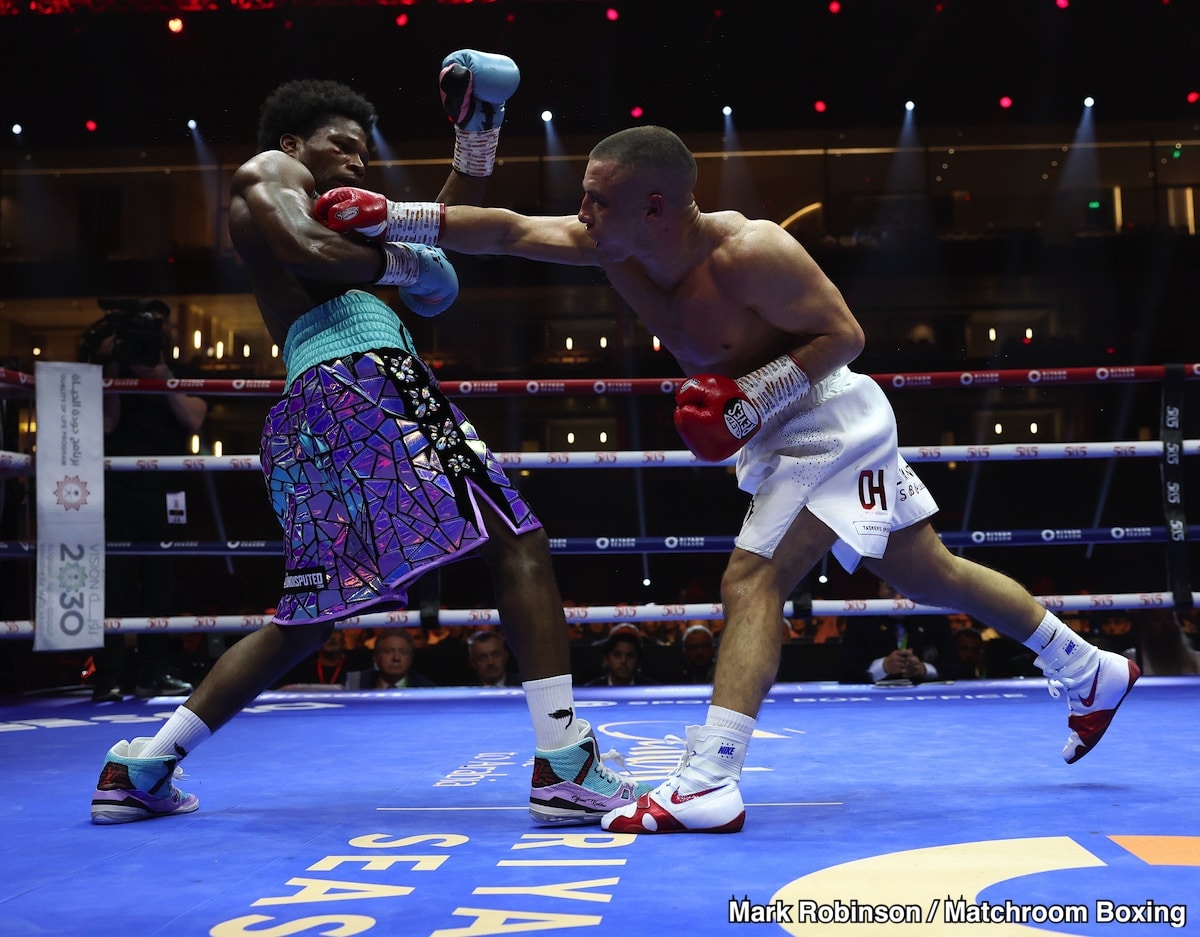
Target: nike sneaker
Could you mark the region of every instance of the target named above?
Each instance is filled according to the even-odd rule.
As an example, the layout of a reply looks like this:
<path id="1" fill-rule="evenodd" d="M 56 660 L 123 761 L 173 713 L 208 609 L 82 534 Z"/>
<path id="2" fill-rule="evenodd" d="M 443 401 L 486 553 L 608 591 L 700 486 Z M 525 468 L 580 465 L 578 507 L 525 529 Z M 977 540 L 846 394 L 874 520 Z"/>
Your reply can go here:
<path id="1" fill-rule="evenodd" d="M 94 792 L 91 808 L 92 822 L 98 824 L 115 824 L 195 811 L 199 805 L 198 798 L 182 791 L 174 785 L 174 780 L 182 775 L 178 756 L 140 757 L 140 753 L 151 739 L 139 737 L 131 742 L 123 740 L 116 743 L 109 751 Z"/>
<path id="2" fill-rule="evenodd" d="M 1068 723 L 1069 735 L 1063 750 L 1063 758 L 1070 765 L 1089 753 L 1105 734 L 1117 710 L 1142 673 L 1135 663 L 1119 654 L 1102 650 L 1097 652 L 1094 662 L 1081 673 L 1070 677 L 1058 673 L 1048 679 L 1051 696 L 1058 697 L 1061 690 L 1066 692 L 1069 709 Z"/>
<path id="3" fill-rule="evenodd" d="M 536 749 L 530 795 L 530 815 L 535 822 L 546 825 L 596 824 L 610 810 L 631 803 L 651 789 L 649 785 L 620 775 L 605 763 L 610 762 L 624 768 L 619 756 L 614 750 L 600 755 L 597 741 L 587 720 L 577 720 L 581 737 L 570 745 L 554 750 Z"/>
<path id="4" fill-rule="evenodd" d="M 684 785 L 683 773 L 695 755 L 699 734 L 708 727 L 688 726 L 685 753 L 672 775 L 651 791 L 640 796 L 635 803 L 617 809 L 604 816 L 600 824 L 604 830 L 621 833 L 732 833 L 740 831 L 744 825 L 745 809 L 736 777 L 728 777 L 696 789 L 696 784 Z"/>

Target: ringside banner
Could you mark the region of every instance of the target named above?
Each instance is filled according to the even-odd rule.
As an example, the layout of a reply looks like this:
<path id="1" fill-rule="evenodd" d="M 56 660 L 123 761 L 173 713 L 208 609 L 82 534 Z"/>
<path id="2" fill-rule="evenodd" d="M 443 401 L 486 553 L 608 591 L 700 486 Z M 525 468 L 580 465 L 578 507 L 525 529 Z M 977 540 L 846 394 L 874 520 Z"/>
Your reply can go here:
<path id="1" fill-rule="evenodd" d="M 50 362 L 36 364 L 36 484 L 37 546 L 34 651 L 55 651 L 97 648 L 103 646 L 105 550 L 102 385 L 100 365 Z"/>

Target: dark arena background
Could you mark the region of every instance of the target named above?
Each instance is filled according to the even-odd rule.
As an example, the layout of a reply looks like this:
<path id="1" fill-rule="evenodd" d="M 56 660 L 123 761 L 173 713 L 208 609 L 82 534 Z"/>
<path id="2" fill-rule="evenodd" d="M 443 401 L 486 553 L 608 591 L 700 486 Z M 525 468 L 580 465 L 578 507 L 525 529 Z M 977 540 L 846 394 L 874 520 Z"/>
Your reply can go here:
<path id="1" fill-rule="evenodd" d="M 279 2 L 0 0 L 0 779 L 8 778 L 0 859 L 0 935 L 400 935 L 740 933 L 1128 937 L 1200 933 L 1200 744 L 1190 726 L 1200 700 L 1197 599 L 1200 480 L 1200 0 L 739 0 Z M 1007 572 L 1098 646 L 1136 658 L 1145 673 L 1096 753 L 1069 767 L 1060 758 L 1066 714 L 1024 648 L 952 610 L 919 607 L 827 557 L 781 609 L 782 661 L 746 760 L 746 829 L 732 836 L 630 836 L 534 826 L 525 807 L 534 741 L 520 687 L 480 688 L 468 663 L 466 636 L 499 625 L 485 565 L 471 557 L 418 581 L 408 608 L 345 622 L 345 661 L 369 667 L 372 641 L 398 627 L 417 639 L 414 666 L 437 686 L 402 690 L 331 690 L 321 665 L 279 681 L 187 759 L 182 786 L 201 799 L 198 813 L 110 828 L 91 825 L 87 806 L 105 752 L 117 739 L 153 735 L 182 698 L 139 689 L 139 665 L 157 639 L 175 680 L 195 685 L 228 647 L 268 621 L 280 594 L 282 545 L 258 467 L 259 434 L 285 374 L 226 229 L 231 175 L 253 153 L 260 102 L 281 81 L 312 77 L 344 81 L 379 108 L 366 185 L 397 199 L 433 199 L 447 175 L 453 139 L 436 87 L 443 57 L 462 47 L 508 54 L 520 65 L 485 203 L 533 214 L 574 214 L 590 147 L 624 126 L 659 123 L 679 133 L 698 158 L 697 203 L 779 222 L 839 286 L 868 337 L 854 370 L 874 376 L 896 410 L 901 448 L 941 506 L 934 525 L 951 550 Z M 463 289 L 439 319 L 417 319 L 389 296 L 447 393 L 466 411 L 546 526 L 565 603 L 579 712 L 636 777 L 656 784 L 676 766 L 685 726 L 703 722 L 712 684 L 688 671 L 684 633 L 710 629 L 720 659 L 720 578 L 747 505 L 728 464 L 701 465 L 684 450 L 670 416 L 680 368 L 596 270 L 452 254 Z M 104 553 L 110 568 L 156 568 L 149 605 L 131 579 L 105 596 L 105 630 L 123 652 L 107 679 L 100 647 L 36 651 L 38 508 L 36 370 L 78 360 L 83 336 L 118 303 L 154 301 L 169 310 L 172 366 L 187 386 L 129 382 L 104 394 L 191 393 L 209 408 L 183 452 L 110 452 L 102 473 L 109 491 L 151 476 L 181 500 L 170 534 L 142 538 L 109 525 Z M 964 677 L 914 685 L 861 683 L 846 673 L 847 635 L 866 620 L 891 628 L 897 619 L 982 635 L 981 663 Z M 641 686 L 604 687 L 603 642 L 616 625 L 639 633 Z"/>

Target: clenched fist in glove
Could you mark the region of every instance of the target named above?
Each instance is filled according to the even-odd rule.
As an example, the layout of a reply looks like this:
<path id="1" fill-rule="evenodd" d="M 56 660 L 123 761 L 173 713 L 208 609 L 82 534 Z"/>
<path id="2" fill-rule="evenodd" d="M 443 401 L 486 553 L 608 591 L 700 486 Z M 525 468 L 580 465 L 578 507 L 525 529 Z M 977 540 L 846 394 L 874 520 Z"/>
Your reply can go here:
<path id="1" fill-rule="evenodd" d="M 676 392 L 675 425 L 685 444 L 701 460 L 711 462 L 724 461 L 740 449 L 763 427 L 808 393 L 810 385 L 806 374 L 790 355 L 785 354 L 749 374 L 735 380 L 721 375 L 698 375 L 685 381 Z"/>
<path id="2" fill-rule="evenodd" d="M 518 87 L 520 74 L 515 62 L 507 56 L 467 49 L 452 53 L 444 59 L 439 77 L 439 85 L 444 109 L 455 127 L 454 169 L 467 175 L 478 177 L 489 176 L 493 170 L 498 143 L 499 130 L 504 118 L 506 101 Z"/>
<path id="3" fill-rule="evenodd" d="M 342 233 L 354 232 L 368 238 L 397 242 L 432 245 L 437 242 L 444 219 L 445 207 L 442 203 L 426 202 L 394 202 L 377 193 L 355 187 L 338 187 L 320 195 L 314 204 L 313 212 L 317 220 L 332 230 Z"/>
<path id="4" fill-rule="evenodd" d="M 386 243 L 384 247 L 386 268 L 376 284 L 398 286 L 401 298 L 410 310 L 424 317 L 434 317 L 445 311 L 458 296 L 459 284 L 455 270 L 440 248 L 402 243 Z"/>

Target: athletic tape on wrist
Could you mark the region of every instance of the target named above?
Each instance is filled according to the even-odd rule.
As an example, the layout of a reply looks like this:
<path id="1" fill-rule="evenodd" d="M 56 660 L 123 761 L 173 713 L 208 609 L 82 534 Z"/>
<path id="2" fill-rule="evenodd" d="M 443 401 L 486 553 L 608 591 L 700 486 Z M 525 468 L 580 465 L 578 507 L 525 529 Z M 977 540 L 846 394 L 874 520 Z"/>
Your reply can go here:
<path id="1" fill-rule="evenodd" d="M 445 204 L 435 202 L 399 202 L 387 201 L 388 215 L 385 240 L 389 242 L 401 242 L 412 244 L 436 245 L 445 218 Z"/>
<path id="2" fill-rule="evenodd" d="M 455 127 L 455 145 L 452 166 L 455 171 L 474 177 L 486 177 L 492 174 L 497 153 L 500 128 L 484 131 L 465 131 Z"/>
<path id="3" fill-rule="evenodd" d="M 382 247 L 385 255 L 385 265 L 383 273 L 375 282 L 380 285 L 410 286 L 416 282 L 420 274 L 420 264 L 416 252 L 406 244 L 384 243 Z"/>
<path id="4" fill-rule="evenodd" d="M 738 386 L 754 404 L 764 424 L 780 414 L 787 406 L 807 395 L 810 389 L 810 383 L 807 375 L 790 355 L 785 354 L 735 381 Z"/>

